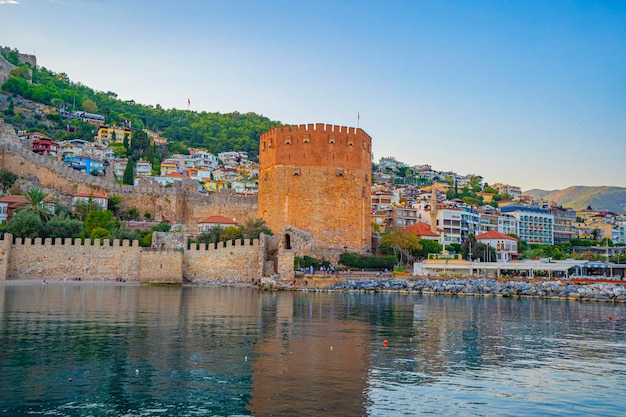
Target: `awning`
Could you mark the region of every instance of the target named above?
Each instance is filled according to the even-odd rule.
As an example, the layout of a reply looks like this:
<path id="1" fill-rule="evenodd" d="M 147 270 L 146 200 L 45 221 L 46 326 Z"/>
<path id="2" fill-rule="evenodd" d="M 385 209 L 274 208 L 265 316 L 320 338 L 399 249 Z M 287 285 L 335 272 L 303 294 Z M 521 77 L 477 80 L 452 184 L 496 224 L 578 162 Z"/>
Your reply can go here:
<path id="1" fill-rule="evenodd" d="M 582 266 L 584 267 L 582 268 L 587 268 L 587 269 L 591 268 L 598 269 L 606 269 L 610 268 L 610 265 L 606 264 L 586 264 Z"/>

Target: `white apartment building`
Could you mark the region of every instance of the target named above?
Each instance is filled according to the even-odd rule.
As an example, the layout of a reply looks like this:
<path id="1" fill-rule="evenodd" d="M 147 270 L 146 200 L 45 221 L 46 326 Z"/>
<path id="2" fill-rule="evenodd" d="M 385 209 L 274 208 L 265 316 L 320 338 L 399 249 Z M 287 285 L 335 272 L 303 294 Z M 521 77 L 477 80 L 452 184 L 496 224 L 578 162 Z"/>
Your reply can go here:
<path id="1" fill-rule="evenodd" d="M 516 231 L 517 236 L 528 243 L 547 244 L 554 245 L 554 215 L 548 210 L 537 208 L 513 205 L 501 207 L 501 213 L 513 216 L 516 220 L 517 224 Z"/>
<path id="2" fill-rule="evenodd" d="M 190 157 L 193 161 L 195 167 L 201 168 L 207 170 L 215 170 L 218 166 L 218 157 L 210 152 L 197 150 L 190 153 Z"/>
<path id="3" fill-rule="evenodd" d="M 244 164 L 247 164 L 248 160 L 248 156 L 246 152 L 230 151 L 218 153 L 218 159 L 221 160 L 224 165 L 231 166 L 236 166 Z"/>
<path id="4" fill-rule="evenodd" d="M 140 160 L 136 163 L 135 168 L 135 175 L 138 176 L 143 177 L 150 176 L 152 172 L 152 166 L 149 162 L 141 160 Z"/>

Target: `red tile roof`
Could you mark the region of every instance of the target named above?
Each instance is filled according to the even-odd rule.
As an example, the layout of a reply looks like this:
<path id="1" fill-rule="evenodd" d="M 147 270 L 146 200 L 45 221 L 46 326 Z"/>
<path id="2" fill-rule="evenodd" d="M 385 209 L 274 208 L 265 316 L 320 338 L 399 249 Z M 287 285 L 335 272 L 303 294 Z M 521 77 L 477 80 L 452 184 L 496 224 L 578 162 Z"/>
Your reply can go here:
<path id="1" fill-rule="evenodd" d="M 419 222 L 412 225 L 402 228 L 403 231 L 411 232 L 417 234 L 418 236 L 422 236 L 439 237 L 439 234 L 431 231 L 429 224 L 423 222 Z"/>
<path id="2" fill-rule="evenodd" d="M 20 195 L 10 195 L 0 198 L 0 202 L 3 203 L 28 203 L 28 201 L 24 196 Z"/>
<path id="3" fill-rule="evenodd" d="M 497 231 L 490 231 L 475 236 L 477 240 L 496 239 L 503 239 L 516 241 L 519 240 L 515 238 L 508 235 L 506 235 Z"/>
<path id="4" fill-rule="evenodd" d="M 229 218 L 222 216 L 210 216 L 198 222 L 199 223 L 204 223 L 223 224 L 231 224 L 236 225 L 237 223 L 233 220 Z"/>
<path id="5" fill-rule="evenodd" d="M 183 178 L 189 178 L 189 177 L 179 173 L 175 172 L 173 173 L 169 173 L 164 176 L 166 177 Z"/>

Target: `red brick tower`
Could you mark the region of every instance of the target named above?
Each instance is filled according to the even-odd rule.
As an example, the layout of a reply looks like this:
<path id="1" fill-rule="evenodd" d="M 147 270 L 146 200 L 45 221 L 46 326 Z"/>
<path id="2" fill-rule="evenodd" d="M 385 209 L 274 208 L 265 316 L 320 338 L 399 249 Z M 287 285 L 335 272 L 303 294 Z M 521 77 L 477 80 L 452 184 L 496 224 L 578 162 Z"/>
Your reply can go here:
<path id="1" fill-rule="evenodd" d="M 289 225 L 312 234 L 314 238 L 314 246 L 320 250 L 342 250 L 363 251 L 371 249 L 371 201 L 370 192 L 371 170 L 371 137 L 361 129 L 321 124 L 278 127 L 262 134 L 260 140 L 258 211 L 260 217 L 265 220 L 274 233 L 279 233 L 285 226 Z"/>

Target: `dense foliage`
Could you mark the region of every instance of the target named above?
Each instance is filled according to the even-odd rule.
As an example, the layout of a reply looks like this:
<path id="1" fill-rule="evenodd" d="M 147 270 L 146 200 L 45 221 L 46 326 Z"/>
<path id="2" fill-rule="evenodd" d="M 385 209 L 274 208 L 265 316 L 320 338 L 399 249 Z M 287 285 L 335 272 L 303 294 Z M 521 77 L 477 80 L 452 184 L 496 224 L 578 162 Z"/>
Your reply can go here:
<path id="1" fill-rule="evenodd" d="M 134 129 L 140 130 L 144 128 L 162 132 L 162 136 L 167 138 L 176 150 L 188 147 L 204 148 L 214 153 L 233 150 L 248 152 L 253 158 L 258 154 L 260 134 L 281 124 L 265 117 L 252 113 L 243 114 L 236 112 L 226 114 L 188 111 L 173 109 L 165 110 L 158 103 L 154 106 L 135 103 L 133 100 L 125 101 L 118 99 L 114 92 L 99 92 L 81 84 L 72 82 L 66 74 L 53 72 L 43 67 L 32 68 L 32 83 L 22 77 L 12 76 L 2 86 L 2 90 L 41 103 L 69 109 L 81 110 L 104 115 L 108 124 L 115 124 L 121 121 L 129 121 Z M 67 132 L 67 122 L 61 119 L 59 114 L 47 116 L 49 120 L 56 122 L 55 128 L 46 132 L 59 140 L 79 138 L 89 140 L 93 137 L 93 126 L 77 121 L 72 121 L 76 131 Z M 46 130 L 44 126 L 37 127 Z"/>
<path id="2" fill-rule="evenodd" d="M 363 255 L 355 253 L 345 253 L 340 256 L 339 262 L 346 267 L 355 269 L 374 270 L 393 269 L 397 261 L 396 257 L 392 255 L 381 256 Z"/>

